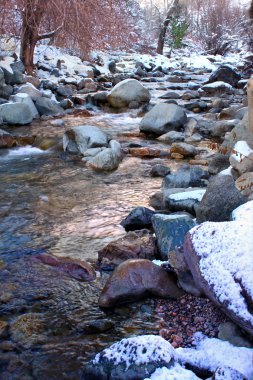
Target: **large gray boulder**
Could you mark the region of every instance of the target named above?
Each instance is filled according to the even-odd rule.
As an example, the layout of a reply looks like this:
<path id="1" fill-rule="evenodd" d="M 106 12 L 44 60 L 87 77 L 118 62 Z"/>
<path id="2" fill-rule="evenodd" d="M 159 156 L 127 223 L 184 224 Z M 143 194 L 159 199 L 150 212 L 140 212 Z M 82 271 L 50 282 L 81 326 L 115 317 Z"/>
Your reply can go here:
<path id="1" fill-rule="evenodd" d="M 20 94 L 12 95 L 9 100 L 15 103 L 24 103 L 28 105 L 33 116 L 33 118 L 37 118 L 39 117 L 39 113 L 37 109 L 34 104 L 34 103 L 29 95 L 25 93 L 18 93 Z"/>
<path id="2" fill-rule="evenodd" d="M 39 111 L 40 115 L 51 116 L 59 115 L 64 114 L 64 110 L 57 102 L 45 97 L 42 97 L 38 98 L 35 104 L 38 111 Z"/>
<path id="3" fill-rule="evenodd" d="M 120 82 L 112 89 L 107 98 L 110 105 L 115 108 L 120 108 L 127 107 L 133 102 L 139 105 L 143 103 L 149 102 L 151 98 L 149 91 L 138 81 L 134 79 L 127 79 Z"/>
<path id="4" fill-rule="evenodd" d="M 235 208 L 246 202 L 246 199 L 240 192 L 236 187 L 233 178 L 229 175 L 217 175 L 208 183 L 207 189 L 200 203 L 196 208 L 196 213 L 198 224 L 207 221 L 213 221 L 218 222 L 225 221 L 229 220 L 232 212 Z"/>
<path id="5" fill-rule="evenodd" d="M 12 125 L 24 125 L 29 124 L 31 123 L 33 119 L 33 115 L 30 108 L 27 104 L 23 103 L 8 103 L 0 105 L 0 118 L 2 118 L 4 122 L 5 122 Z"/>
<path id="6" fill-rule="evenodd" d="M 239 73 L 238 73 L 233 69 L 229 66 L 225 65 L 221 65 L 218 69 L 213 72 L 212 73 L 209 78 L 208 82 L 210 83 L 220 81 L 227 83 L 234 87 L 237 87 L 239 80 L 240 82 L 241 77 Z"/>
<path id="7" fill-rule="evenodd" d="M 169 104 L 161 103 L 163 104 L 158 104 L 149 111 L 143 118 L 140 125 L 140 131 L 142 132 L 155 134 L 159 136 L 164 134 L 170 131 L 175 130 L 179 131 L 183 127 L 187 121 L 186 111 L 181 107 L 174 104 Z"/>
<path id="8" fill-rule="evenodd" d="M 29 95 L 33 101 L 37 101 L 38 99 L 42 97 L 42 95 L 40 91 L 34 86 L 30 83 L 28 83 L 23 85 L 18 88 L 17 93 L 25 93 Z"/>
<path id="9" fill-rule="evenodd" d="M 63 146 L 64 150 L 73 153 L 79 153 L 84 154 L 88 149 L 92 148 L 107 147 L 109 142 L 108 136 L 102 131 L 98 127 L 89 125 L 80 126 L 74 127 L 66 131 L 63 138 Z"/>

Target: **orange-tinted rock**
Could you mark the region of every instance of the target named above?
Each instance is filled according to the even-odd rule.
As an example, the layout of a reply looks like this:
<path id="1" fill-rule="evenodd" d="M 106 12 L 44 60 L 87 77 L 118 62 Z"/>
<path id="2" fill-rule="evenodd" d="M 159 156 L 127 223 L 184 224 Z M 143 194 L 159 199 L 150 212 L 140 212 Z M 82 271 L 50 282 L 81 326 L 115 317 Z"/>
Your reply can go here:
<path id="1" fill-rule="evenodd" d="M 138 148 L 130 148 L 129 151 L 130 154 L 136 157 L 159 157 L 161 152 L 159 149 L 152 148 L 146 147 L 142 147 Z"/>
<path id="2" fill-rule="evenodd" d="M 134 302 L 137 300 L 150 296 L 165 298 L 171 298 L 176 299 L 182 295 L 183 291 L 177 287 L 174 274 L 168 273 L 164 269 L 148 260 L 142 259 L 131 259 L 124 262 L 117 267 L 106 283 L 99 298 L 99 306 L 106 308 L 112 307 L 116 305 L 128 302 Z"/>
<path id="3" fill-rule="evenodd" d="M 13 144 L 14 146 L 16 141 L 15 139 L 12 135 L 7 132 L 3 131 L 5 130 L 0 129 L 0 148 L 8 148 L 13 146 Z"/>
<path id="4" fill-rule="evenodd" d="M 91 266 L 87 263 L 79 260 L 75 260 L 70 258 L 59 258 L 49 254 L 40 254 L 36 256 L 42 263 L 54 267 L 58 270 L 80 281 L 93 281 L 96 276 L 95 272 Z"/>

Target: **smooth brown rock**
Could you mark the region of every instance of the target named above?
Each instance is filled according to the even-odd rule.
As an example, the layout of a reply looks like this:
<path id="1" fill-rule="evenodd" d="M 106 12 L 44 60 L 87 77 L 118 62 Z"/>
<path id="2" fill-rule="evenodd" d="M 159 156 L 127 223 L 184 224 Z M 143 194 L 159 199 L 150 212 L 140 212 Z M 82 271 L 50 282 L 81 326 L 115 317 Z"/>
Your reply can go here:
<path id="1" fill-rule="evenodd" d="M 0 130 L 0 148 L 9 148 L 15 145 L 16 139 L 9 133 L 1 129 Z"/>
<path id="2" fill-rule="evenodd" d="M 183 143 L 173 143 L 170 150 L 171 154 L 179 154 L 185 157 L 194 157 L 198 152 L 198 150 L 193 146 L 189 144 Z"/>
<path id="3" fill-rule="evenodd" d="M 95 271 L 93 269 L 88 263 L 79 260 L 75 260 L 70 258 L 59 258 L 52 255 L 43 253 L 36 256 L 41 262 L 47 265 L 54 267 L 58 270 L 77 280 L 82 281 L 93 281 L 96 277 Z"/>
<path id="4" fill-rule="evenodd" d="M 146 147 L 142 147 L 138 148 L 130 148 L 129 151 L 130 154 L 136 157 L 159 157 L 161 153 L 161 152 L 159 149 Z"/>
<path id="5" fill-rule="evenodd" d="M 249 197 L 253 192 L 253 172 L 243 173 L 236 181 L 235 184 L 236 187 L 244 196 Z"/>
<path id="6" fill-rule="evenodd" d="M 155 239 L 148 230 L 144 229 L 145 230 L 127 232 L 129 233 L 126 236 L 108 244 L 108 245 L 98 252 L 98 261 L 103 268 L 108 266 L 112 268 L 116 266 L 129 259 L 145 259 L 154 260 L 157 252 L 156 243 Z"/>
<path id="7" fill-rule="evenodd" d="M 99 299 L 99 306 L 105 308 L 109 308 L 122 303 L 131 302 L 150 296 L 165 298 L 171 298 L 176 299 L 183 295 L 183 291 L 177 287 L 175 276 L 171 273 L 169 274 L 162 268 L 148 260 L 141 259 L 137 260 L 128 260 L 117 267 L 103 289 Z"/>

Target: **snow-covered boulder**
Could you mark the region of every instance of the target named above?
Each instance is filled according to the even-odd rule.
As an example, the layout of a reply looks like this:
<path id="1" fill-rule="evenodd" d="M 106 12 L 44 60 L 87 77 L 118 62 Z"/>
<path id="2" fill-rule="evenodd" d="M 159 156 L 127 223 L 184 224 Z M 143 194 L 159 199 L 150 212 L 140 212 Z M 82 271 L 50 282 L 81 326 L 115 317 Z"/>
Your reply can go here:
<path id="1" fill-rule="evenodd" d="M 134 79 L 127 79 L 118 83 L 110 92 L 107 98 L 110 105 L 115 108 L 121 108 L 131 106 L 131 103 L 135 103 L 139 105 L 149 102 L 151 98 L 149 91 L 138 81 Z"/>
<path id="2" fill-rule="evenodd" d="M 229 160 L 230 161 L 230 165 L 240 173 L 238 174 L 242 174 L 244 173 L 253 171 L 253 149 L 250 148 L 246 141 L 238 141 L 235 145 L 232 153 Z"/>
<path id="3" fill-rule="evenodd" d="M 173 130 L 180 130 L 184 126 L 187 121 L 186 111 L 181 107 L 174 104 L 161 103 L 152 108 L 143 118 L 140 125 L 140 132 L 153 133 L 159 136 Z"/>
<path id="4" fill-rule="evenodd" d="M 194 347 L 174 349 L 171 344 L 159 336 L 151 335 L 145 335 L 123 339 L 113 344 L 96 355 L 85 367 L 82 376 L 82 380 L 113 380 L 117 379 L 138 380 L 195 380 L 207 377 L 207 373 L 215 380 L 251 380 L 253 375 L 253 369 L 252 358 L 253 350 L 248 348 L 240 347 L 235 347 L 228 343 L 214 338 L 210 339 L 197 332 L 194 337 Z M 197 376 L 194 372 L 200 375 Z"/>
<path id="5" fill-rule="evenodd" d="M 37 109 L 34 104 L 34 103 L 29 95 L 25 93 L 19 93 L 15 95 L 12 95 L 9 100 L 15 103 L 24 103 L 28 105 L 33 116 L 33 118 L 37 118 L 39 117 L 39 113 Z"/>
<path id="6" fill-rule="evenodd" d="M 4 122 L 8 124 L 15 125 L 24 125 L 29 124 L 31 123 L 33 119 L 33 115 L 30 108 L 26 103 L 20 102 L 18 103 L 8 103 L 0 105 L 0 118 L 2 118 Z"/>
<path id="7" fill-rule="evenodd" d="M 23 85 L 18 88 L 17 93 L 25 93 L 29 95 L 34 102 L 38 100 L 38 99 L 42 97 L 42 95 L 40 91 L 34 86 L 30 83 L 28 83 Z"/>
<path id="8" fill-rule="evenodd" d="M 99 299 L 99 306 L 106 308 L 114 307 L 116 305 L 128 302 L 135 302 L 136 300 L 144 298 L 148 296 L 154 296 L 164 298 L 169 298 L 176 299 L 184 294 L 182 290 L 177 287 L 174 275 L 167 273 L 164 269 L 145 259 L 131 259 L 124 262 L 117 267 L 111 276 L 107 281 L 103 289 Z"/>
<path id="9" fill-rule="evenodd" d="M 187 235 L 184 246 L 184 257 L 193 276 L 196 285 L 236 323 L 242 328 L 253 335 L 253 316 L 252 312 L 253 298 L 253 222 L 237 220 L 238 221 L 216 223 L 208 222 L 202 224 L 192 229 Z"/>

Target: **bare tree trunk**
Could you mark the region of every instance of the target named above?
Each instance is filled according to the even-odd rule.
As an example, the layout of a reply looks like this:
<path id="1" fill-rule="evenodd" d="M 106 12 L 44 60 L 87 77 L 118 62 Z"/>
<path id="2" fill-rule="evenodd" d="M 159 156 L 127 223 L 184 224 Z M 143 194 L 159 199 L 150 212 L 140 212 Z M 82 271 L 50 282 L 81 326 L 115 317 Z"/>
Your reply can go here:
<path id="1" fill-rule="evenodd" d="M 55 30 L 48 33 L 43 34 L 39 34 L 40 25 L 49 0 L 45 0 L 37 2 L 34 0 L 25 0 L 25 6 L 23 12 L 22 21 L 21 44 L 20 54 L 20 58 L 24 65 L 26 71 L 29 75 L 33 74 L 34 69 L 34 65 L 33 61 L 35 48 L 38 41 L 43 39 L 50 38 L 54 36 L 60 31 L 63 26 L 63 24 Z"/>
<path id="2" fill-rule="evenodd" d="M 179 5 L 179 0 L 173 0 L 169 8 L 167 13 L 166 18 L 161 28 L 158 39 L 157 49 L 157 53 L 159 54 L 163 54 L 164 45 L 165 41 L 166 33 L 167 33 L 167 29 L 171 20 L 171 18 L 173 14 L 177 9 Z"/>
<path id="3" fill-rule="evenodd" d="M 252 78 L 248 80 L 247 88 L 248 106 L 248 115 L 249 125 L 249 129 L 253 135 L 253 78 Z"/>

